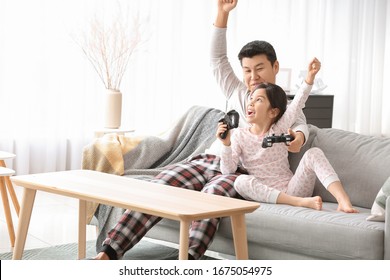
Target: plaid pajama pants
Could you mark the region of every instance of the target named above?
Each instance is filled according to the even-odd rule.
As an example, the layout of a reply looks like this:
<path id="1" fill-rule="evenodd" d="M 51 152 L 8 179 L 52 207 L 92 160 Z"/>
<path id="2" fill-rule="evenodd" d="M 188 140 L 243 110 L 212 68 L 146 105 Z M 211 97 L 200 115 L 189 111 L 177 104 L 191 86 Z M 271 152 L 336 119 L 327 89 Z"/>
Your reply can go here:
<path id="1" fill-rule="evenodd" d="M 233 186 L 235 180 L 241 173 L 237 171 L 236 174 L 222 175 L 219 169 L 220 158 L 216 156 L 207 154 L 202 154 L 192 158 L 185 162 L 172 165 L 155 177 L 154 182 L 197 191 L 236 198 L 242 198 L 235 190 Z M 126 210 L 117 224 L 108 234 L 108 236 L 103 243 L 103 245 L 109 245 L 116 253 L 118 259 L 121 259 L 126 251 L 130 249 L 141 240 L 148 230 L 163 218 L 132 211 Z M 195 259 L 199 259 L 205 253 L 212 241 L 220 219 L 214 218 L 197 221 L 193 221 L 189 230 L 189 254 Z"/>

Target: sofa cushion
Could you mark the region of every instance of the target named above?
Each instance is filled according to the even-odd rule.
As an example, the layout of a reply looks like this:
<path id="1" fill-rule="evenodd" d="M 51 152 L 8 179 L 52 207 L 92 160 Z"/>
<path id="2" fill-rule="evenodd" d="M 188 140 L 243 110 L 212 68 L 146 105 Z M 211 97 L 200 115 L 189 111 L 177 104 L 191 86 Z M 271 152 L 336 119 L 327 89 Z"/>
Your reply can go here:
<path id="1" fill-rule="evenodd" d="M 370 209 L 357 208 L 360 212 L 356 214 L 349 214 L 336 211 L 337 204 L 331 203 L 325 203 L 322 212 L 306 208 L 277 204 L 270 204 L 262 203 L 259 209 L 252 213 L 245 215 L 246 221 L 249 255 L 251 259 L 368 259 L 383 259 L 384 253 L 384 223 L 365 221 L 370 214 Z M 235 254 L 232 238 L 231 222 L 229 218 L 223 218 L 220 224 L 216 235 L 210 249 L 215 251 L 234 256 Z M 179 242 L 179 232 L 180 226 L 177 221 L 163 219 L 147 233 L 148 237 L 175 243 Z"/>
<path id="2" fill-rule="evenodd" d="M 360 213 L 356 214 L 349 214 L 336 211 L 337 204 L 331 203 L 324 203 L 323 211 L 318 211 L 306 208 L 289 206 L 280 204 L 272 204 L 262 203 L 259 209 L 252 213 L 246 215 L 247 235 L 249 244 L 254 243 L 264 248 L 264 252 L 268 248 L 302 256 L 310 256 L 310 258 L 323 259 L 383 259 L 384 249 L 384 223 L 370 222 L 366 221 L 366 218 L 370 213 L 369 209 L 359 208 Z M 223 219 L 218 230 L 218 234 L 231 239 L 231 228 L 229 219 Z M 264 254 L 261 258 L 268 258 Z M 234 253 L 234 248 L 232 248 L 232 253 Z"/>
<path id="3" fill-rule="evenodd" d="M 386 199 L 390 196 L 390 177 L 389 177 L 378 193 L 378 194 L 375 200 L 371 209 L 371 215 L 366 219 L 369 221 L 373 221 L 384 222 L 385 220 Z"/>
<path id="4" fill-rule="evenodd" d="M 321 148 L 336 171 L 353 205 L 370 209 L 379 190 L 390 175 L 390 138 L 383 138 L 368 136 L 346 131 L 335 129 L 317 129 L 315 137 L 311 146 Z M 324 201 L 336 202 L 333 197 L 323 186 L 317 179 L 314 194 L 315 195 L 320 195 Z"/>

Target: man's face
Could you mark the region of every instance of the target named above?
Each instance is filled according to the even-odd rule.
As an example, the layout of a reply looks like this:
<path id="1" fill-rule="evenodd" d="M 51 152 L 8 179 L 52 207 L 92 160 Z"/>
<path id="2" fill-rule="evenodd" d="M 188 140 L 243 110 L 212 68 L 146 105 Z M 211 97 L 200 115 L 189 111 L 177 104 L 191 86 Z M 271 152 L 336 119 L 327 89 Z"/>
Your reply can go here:
<path id="1" fill-rule="evenodd" d="M 255 87 L 259 84 L 265 82 L 271 83 L 275 84 L 276 79 L 276 75 L 279 70 L 279 65 L 278 61 L 275 62 L 273 66 L 272 66 L 270 61 L 268 60 L 266 55 L 262 54 L 263 55 L 257 55 L 251 58 L 243 58 L 241 63 L 242 63 L 243 76 L 244 82 L 250 92 L 252 92 Z"/>

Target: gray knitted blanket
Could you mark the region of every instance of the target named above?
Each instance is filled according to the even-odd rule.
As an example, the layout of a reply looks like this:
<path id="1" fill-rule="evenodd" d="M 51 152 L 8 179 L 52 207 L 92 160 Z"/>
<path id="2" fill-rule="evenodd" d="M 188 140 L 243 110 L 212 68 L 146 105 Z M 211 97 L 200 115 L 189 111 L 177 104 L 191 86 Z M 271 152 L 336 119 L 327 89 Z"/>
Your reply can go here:
<path id="1" fill-rule="evenodd" d="M 218 120 L 225 114 L 221 111 L 217 109 L 195 106 L 188 110 L 164 136 L 160 137 L 151 136 L 144 139 L 133 149 L 123 155 L 124 167 L 124 176 L 145 180 L 150 180 L 166 167 L 172 164 L 184 161 L 192 156 L 203 153 L 215 140 L 215 134 Z M 97 224 L 99 231 L 96 246 L 97 251 L 100 251 L 101 245 L 106 237 L 109 230 L 114 227 L 125 210 L 105 205 L 100 205 L 95 213 L 97 220 Z"/>

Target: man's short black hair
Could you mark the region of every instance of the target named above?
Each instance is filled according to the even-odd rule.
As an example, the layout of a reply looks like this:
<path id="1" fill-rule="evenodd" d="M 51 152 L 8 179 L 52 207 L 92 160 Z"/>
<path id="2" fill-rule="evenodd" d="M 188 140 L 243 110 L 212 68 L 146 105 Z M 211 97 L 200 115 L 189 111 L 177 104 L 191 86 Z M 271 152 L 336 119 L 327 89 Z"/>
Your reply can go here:
<path id="1" fill-rule="evenodd" d="M 257 55 L 266 55 L 267 59 L 271 62 L 272 67 L 277 59 L 277 58 L 275 50 L 271 44 L 265 41 L 262 41 L 257 40 L 250 42 L 243 46 L 238 55 L 238 58 L 242 66 L 242 59 L 245 58 L 251 58 Z"/>

